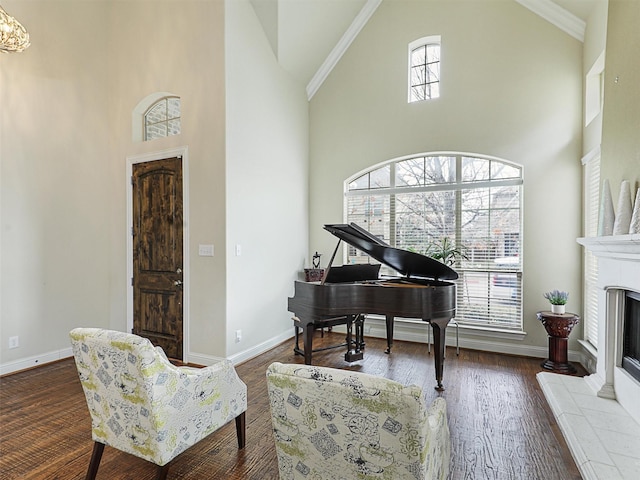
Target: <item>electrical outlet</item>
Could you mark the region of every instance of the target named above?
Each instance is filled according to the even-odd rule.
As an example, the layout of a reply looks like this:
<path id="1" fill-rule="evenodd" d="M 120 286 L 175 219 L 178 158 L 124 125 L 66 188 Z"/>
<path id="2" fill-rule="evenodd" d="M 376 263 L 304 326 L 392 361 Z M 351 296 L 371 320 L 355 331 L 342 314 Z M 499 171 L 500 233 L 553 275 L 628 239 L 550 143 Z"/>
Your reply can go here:
<path id="1" fill-rule="evenodd" d="M 12 336 L 14 337 L 9 337 L 9 349 L 19 348 L 19 337 L 17 336 Z"/>
<path id="2" fill-rule="evenodd" d="M 242 331 L 240 330 L 236 330 L 236 343 L 239 343 L 241 341 L 242 337 Z"/>

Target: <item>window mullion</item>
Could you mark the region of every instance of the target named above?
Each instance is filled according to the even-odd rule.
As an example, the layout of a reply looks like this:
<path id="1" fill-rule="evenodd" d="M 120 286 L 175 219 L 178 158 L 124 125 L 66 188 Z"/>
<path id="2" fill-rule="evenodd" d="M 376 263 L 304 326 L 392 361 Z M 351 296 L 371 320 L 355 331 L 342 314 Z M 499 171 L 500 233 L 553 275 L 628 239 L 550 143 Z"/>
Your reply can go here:
<path id="1" fill-rule="evenodd" d="M 456 219 L 454 245 L 459 246 L 461 241 L 462 235 L 462 190 L 457 189 L 455 193 L 455 221 Z M 456 158 L 456 184 L 459 185 L 462 183 L 462 158 L 459 154 Z M 461 265 L 455 265 L 458 267 Z"/>
<path id="2" fill-rule="evenodd" d="M 395 194 L 390 194 L 389 205 L 389 245 L 396 247 L 396 198 Z M 393 162 L 390 166 L 390 184 L 391 188 L 395 188 L 396 170 L 396 164 Z"/>

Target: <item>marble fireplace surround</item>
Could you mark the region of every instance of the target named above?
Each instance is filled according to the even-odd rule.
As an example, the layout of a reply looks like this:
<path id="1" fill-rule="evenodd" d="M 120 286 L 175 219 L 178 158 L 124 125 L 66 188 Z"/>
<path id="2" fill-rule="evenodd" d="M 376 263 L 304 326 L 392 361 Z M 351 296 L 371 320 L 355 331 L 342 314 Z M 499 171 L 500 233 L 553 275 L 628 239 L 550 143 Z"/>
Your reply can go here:
<path id="1" fill-rule="evenodd" d="M 640 234 L 579 238 L 578 242 L 598 257 L 598 342 L 596 372 L 583 378 L 544 372 L 538 374 L 538 380 L 584 479 L 626 480 L 640 478 L 640 384 L 620 367 L 622 355 L 621 342 L 625 291 L 640 292 Z"/>

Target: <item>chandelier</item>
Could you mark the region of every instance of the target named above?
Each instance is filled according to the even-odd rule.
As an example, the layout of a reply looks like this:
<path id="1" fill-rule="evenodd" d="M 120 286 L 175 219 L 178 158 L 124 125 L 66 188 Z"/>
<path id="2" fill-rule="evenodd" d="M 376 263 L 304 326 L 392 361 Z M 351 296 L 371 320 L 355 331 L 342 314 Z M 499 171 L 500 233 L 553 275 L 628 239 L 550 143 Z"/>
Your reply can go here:
<path id="1" fill-rule="evenodd" d="M 29 35 L 24 27 L 14 18 L 10 15 L 0 6 L 0 52 L 4 53 L 11 52 L 21 52 L 30 46 Z"/>

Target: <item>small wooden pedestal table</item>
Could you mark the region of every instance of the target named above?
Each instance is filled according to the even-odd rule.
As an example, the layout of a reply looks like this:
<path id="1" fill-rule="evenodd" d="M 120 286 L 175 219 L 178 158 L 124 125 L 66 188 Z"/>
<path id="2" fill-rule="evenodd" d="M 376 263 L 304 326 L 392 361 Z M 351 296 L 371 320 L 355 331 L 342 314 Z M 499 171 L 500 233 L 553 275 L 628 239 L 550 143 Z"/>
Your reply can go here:
<path id="1" fill-rule="evenodd" d="M 548 340 L 549 358 L 540 365 L 545 369 L 560 373 L 566 373 L 571 374 L 576 373 L 576 368 L 568 362 L 568 355 L 567 350 L 568 342 L 568 338 L 574 326 L 578 324 L 580 320 L 579 316 L 572 313 L 556 314 L 549 311 L 542 311 L 537 313 L 537 318 L 544 326 L 549 336 Z"/>

